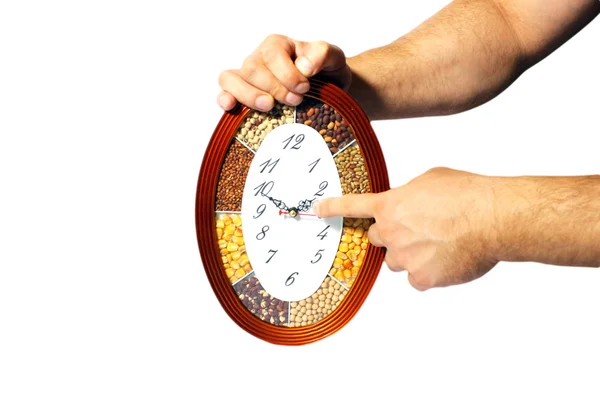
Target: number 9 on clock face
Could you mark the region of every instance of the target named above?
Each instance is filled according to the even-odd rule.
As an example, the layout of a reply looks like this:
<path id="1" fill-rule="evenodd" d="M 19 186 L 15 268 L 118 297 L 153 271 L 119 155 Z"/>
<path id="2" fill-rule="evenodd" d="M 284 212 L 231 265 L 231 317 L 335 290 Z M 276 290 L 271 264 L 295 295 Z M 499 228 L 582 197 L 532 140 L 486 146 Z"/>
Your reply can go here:
<path id="1" fill-rule="evenodd" d="M 294 301 L 309 297 L 320 287 L 335 258 L 342 231 L 343 217 L 320 219 L 312 213 L 312 206 L 318 199 L 342 196 L 342 189 L 336 166 L 330 151 L 320 134 L 312 128 L 302 124 L 295 123 L 282 125 L 270 132 L 259 148 L 250 166 L 244 188 L 241 210 L 247 253 L 256 275 L 268 293 L 281 300 Z"/>

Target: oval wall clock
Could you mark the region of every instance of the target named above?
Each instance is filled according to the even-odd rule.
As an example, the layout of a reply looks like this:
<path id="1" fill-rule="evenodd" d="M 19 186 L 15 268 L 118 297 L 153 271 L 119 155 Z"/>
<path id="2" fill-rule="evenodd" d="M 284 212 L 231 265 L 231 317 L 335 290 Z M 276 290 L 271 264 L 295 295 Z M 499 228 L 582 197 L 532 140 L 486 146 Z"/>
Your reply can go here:
<path id="1" fill-rule="evenodd" d="M 223 115 L 212 136 L 204 155 L 198 181 L 195 212 L 197 236 L 201 258 L 212 288 L 224 310 L 242 329 L 263 340 L 280 345 L 302 345 L 322 339 L 336 332 L 352 319 L 365 300 L 380 271 L 385 251 L 370 244 L 367 235 L 372 219 L 337 217 L 321 219 L 312 214 L 312 205 L 317 199 L 355 193 L 381 192 L 389 189 L 389 180 L 383 155 L 376 136 L 366 115 L 353 99 L 335 85 L 313 79 L 303 102 L 296 107 L 278 104 L 269 112 L 260 112 L 241 105 Z"/>

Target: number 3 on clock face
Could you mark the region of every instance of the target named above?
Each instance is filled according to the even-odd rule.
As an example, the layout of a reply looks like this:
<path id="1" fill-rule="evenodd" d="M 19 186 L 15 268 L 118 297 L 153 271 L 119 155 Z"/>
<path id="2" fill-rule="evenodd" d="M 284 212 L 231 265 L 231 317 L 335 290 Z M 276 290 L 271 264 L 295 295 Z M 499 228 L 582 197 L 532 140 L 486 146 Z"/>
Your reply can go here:
<path id="1" fill-rule="evenodd" d="M 247 253 L 256 275 L 267 292 L 280 300 L 295 301 L 309 297 L 319 288 L 331 267 L 336 254 L 342 231 L 343 217 L 320 219 L 312 214 L 312 204 L 318 199 L 343 195 L 336 165 L 330 151 L 320 134 L 312 128 L 302 124 L 286 124 L 275 129 L 264 139 L 253 160 L 246 179 L 241 209 Z"/>

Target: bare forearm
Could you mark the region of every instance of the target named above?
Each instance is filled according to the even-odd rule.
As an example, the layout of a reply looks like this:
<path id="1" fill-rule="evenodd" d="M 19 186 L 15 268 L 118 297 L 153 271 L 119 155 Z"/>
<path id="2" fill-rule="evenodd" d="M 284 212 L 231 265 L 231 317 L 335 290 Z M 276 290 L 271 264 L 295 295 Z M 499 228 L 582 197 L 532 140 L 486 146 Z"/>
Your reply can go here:
<path id="1" fill-rule="evenodd" d="M 495 205 L 496 227 L 496 256 L 499 261 L 528 261 L 559 265 L 600 267 L 600 175 L 593 176 L 563 177 L 525 177 L 491 178 L 493 182 L 494 198 L 498 199 Z"/>
<path id="2" fill-rule="evenodd" d="M 388 119 L 457 113 L 484 103 L 499 94 L 530 66 L 544 57 L 574 34 L 598 14 L 600 2 L 588 0 L 575 1 L 563 0 L 456 0 L 409 33 L 389 45 L 369 50 L 347 60 L 354 77 L 349 91 L 365 110 L 371 119 Z"/>

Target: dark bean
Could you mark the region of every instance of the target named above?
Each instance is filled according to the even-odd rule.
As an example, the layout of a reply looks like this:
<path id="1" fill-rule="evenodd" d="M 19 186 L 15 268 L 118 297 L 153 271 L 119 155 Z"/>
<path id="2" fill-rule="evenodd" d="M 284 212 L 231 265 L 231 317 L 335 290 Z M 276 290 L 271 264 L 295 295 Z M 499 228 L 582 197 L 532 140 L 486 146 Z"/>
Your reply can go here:
<path id="1" fill-rule="evenodd" d="M 287 319 L 289 306 L 288 302 L 282 301 L 274 298 L 265 291 L 258 279 L 251 274 L 251 275 L 240 281 L 234 285 L 234 289 L 243 305 L 253 314 L 258 318 L 268 323 L 275 325 L 284 326 L 288 325 Z"/>
<path id="2" fill-rule="evenodd" d="M 354 137 L 351 128 L 340 114 L 332 107 L 313 98 L 307 97 L 297 108 L 296 112 L 297 118 L 296 122 L 309 125 L 321 134 L 333 154 L 353 141 Z"/>

